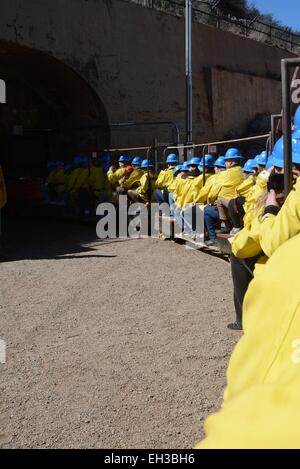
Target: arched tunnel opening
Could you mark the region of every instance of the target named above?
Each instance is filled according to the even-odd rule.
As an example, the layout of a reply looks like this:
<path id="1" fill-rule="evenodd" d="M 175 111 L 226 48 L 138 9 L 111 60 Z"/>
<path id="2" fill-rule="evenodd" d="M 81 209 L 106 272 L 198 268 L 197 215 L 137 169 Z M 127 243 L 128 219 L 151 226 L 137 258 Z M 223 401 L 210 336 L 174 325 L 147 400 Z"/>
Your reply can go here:
<path id="1" fill-rule="evenodd" d="M 0 104 L 0 159 L 8 189 L 8 211 L 13 203 L 19 203 L 16 187 L 17 182 L 26 178 L 38 180 L 45 178 L 47 171 L 47 162 L 51 160 L 63 160 L 66 164 L 78 153 L 90 154 L 94 152 L 100 152 L 109 146 L 110 140 L 110 133 L 107 113 L 103 103 L 87 82 L 66 64 L 46 53 L 0 40 L 0 64 L 1 78 L 6 82 L 6 104 Z"/>

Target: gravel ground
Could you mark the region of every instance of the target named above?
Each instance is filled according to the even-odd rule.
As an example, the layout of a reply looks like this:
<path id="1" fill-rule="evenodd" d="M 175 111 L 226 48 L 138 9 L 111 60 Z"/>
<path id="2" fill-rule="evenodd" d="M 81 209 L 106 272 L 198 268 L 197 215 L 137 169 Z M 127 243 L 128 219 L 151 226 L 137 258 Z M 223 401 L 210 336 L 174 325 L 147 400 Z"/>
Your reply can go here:
<path id="1" fill-rule="evenodd" d="M 240 334 L 226 328 L 226 323 L 234 318 L 229 265 L 223 260 L 170 242 L 153 239 L 102 241 L 96 240 L 94 227 L 62 222 L 29 222 L 25 225 L 21 222 L 6 234 L 4 260 L 1 264 L 0 338 L 7 342 L 7 363 L 0 365 L 0 419 L 0 446 L 7 448 L 191 448 L 203 435 L 203 419 L 220 406 L 229 356 Z"/>

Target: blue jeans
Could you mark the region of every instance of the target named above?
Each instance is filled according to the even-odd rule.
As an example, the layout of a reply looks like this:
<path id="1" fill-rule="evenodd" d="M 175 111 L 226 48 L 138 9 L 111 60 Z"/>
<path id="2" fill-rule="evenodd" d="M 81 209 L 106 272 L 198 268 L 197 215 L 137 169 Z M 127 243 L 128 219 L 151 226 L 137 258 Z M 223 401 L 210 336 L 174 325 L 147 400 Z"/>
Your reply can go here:
<path id="1" fill-rule="evenodd" d="M 207 205 L 204 210 L 204 217 L 205 223 L 208 233 L 209 239 L 213 240 L 216 239 L 216 230 L 219 224 L 219 217 L 218 208 L 215 206 Z"/>
<path id="2" fill-rule="evenodd" d="M 172 192 L 170 192 L 168 196 L 169 200 L 170 212 L 170 216 L 173 217 L 174 215 L 175 202 L 174 199 L 174 193 Z"/>
<path id="3" fill-rule="evenodd" d="M 157 188 L 154 192 L 155 198 L 158 203 L 163 203 L 165 202 L 164 193 L 162 190 L 158 189 Z"/>
<path id="4" fill-rule="evenodd" d="M 174 209 L 174 217 L 177 223 L 181 230 L 182 232 L 183 228 L 183 221 L 182 212 L 181 208 L 178 207 Z"/>

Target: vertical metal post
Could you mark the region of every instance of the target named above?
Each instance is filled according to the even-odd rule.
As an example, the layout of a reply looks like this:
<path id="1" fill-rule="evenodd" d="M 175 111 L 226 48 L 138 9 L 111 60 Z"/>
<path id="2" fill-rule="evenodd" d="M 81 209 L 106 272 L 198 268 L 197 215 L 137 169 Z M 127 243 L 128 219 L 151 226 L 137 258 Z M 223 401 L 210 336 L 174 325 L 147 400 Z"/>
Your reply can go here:
<path id="1" fill-rule="evenodd" d="M 291 107 L 290 84 L 290 70 L 289 65 L 286 59 L 282 59 L 281 62 L 282 86 L 283 112 L 283 127 L 284 149 L 284 189 L 285 197 L 287 197 L 292 187 L 292 150 L 291 127 Z"/>
<path id="2" fill-rule="evenodd" d="M 155 138 L 153 140 L 154 157 L 154 162 L 153 160 L 155 172 L 156 174 L 158 170 L 158 140 L 159 139 Z"/>
<path id="3" fill-rule="evenodd" d="M 192 111 L 193 113 L 192 104 L 192 0 L 186 0 L 186 144 L 188 145 L 192 143 L 192 128 L 193 124 L 192 119 Z"/>

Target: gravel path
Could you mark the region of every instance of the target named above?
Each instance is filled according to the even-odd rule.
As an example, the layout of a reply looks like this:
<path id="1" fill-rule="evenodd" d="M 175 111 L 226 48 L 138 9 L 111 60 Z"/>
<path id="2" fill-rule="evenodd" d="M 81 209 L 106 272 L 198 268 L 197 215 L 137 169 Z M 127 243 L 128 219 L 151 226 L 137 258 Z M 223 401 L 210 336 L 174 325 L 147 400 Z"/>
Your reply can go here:
<path id="1" fill-rule="evenodd" d="M 102 241 L 95 239 L 94 228 L 63 222 L 55 223 L 50 220 L 47 224 L 28 223 L 11 232 L 5 241 L 5 258 L 1 265 L 0 309 L 1 313 L 0 338 L 7 342 L 7 363 L 0 365 L 0 435 L 0 446 L 8 448 L 48 447 L 53 448 L 191 448 L 203 435 L 203 418 L 220 406 L 229 356 L 240 334 L 226 329 L 226 323 L 234 318 L 229 265 L 224 261 L 170 242 L 153 239 Z"/>

